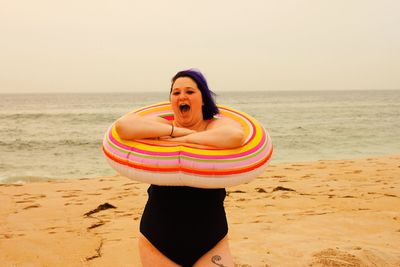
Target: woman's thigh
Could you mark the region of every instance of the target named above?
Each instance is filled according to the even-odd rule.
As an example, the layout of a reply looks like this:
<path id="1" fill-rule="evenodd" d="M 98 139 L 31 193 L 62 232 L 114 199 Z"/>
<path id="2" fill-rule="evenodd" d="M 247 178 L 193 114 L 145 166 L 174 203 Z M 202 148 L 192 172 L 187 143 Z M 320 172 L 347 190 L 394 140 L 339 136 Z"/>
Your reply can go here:
<path id="1" fill-rule="evenodd" d="M 217 267 L 215 266 L 224 267 L 233 267 L 234 265 L 232 256 L 229 247 L 228 237 L 226 236 L 214 247 L 200 258 L 194 265 L 194 267 Z M 177 267 L 181 266 L 175 263 L 164 255 L 155 247 L 141 234 L 139 234 L 139 252 L 142 264 L 143 267 L 157 267 L 161 266 L 166 267 Z"/>
<path id="2" fill-rule="evenodd" d="M 179 267 L 179 265 L 178 265 L 172 261 L 155 248 L 142 234 L 139 234 L 138 242 L 139 248 L 139 253 L 143 267 L 158 267 L 162 266 L 169 267 Z"/>
<path id="3" fill-rule="evenodd" d="M 194 267 L 233 267 L 234 265 L 233 258 L 231 254 L 229 246 L 228 238 L 226 235 L 218 244 L 205 254 L 195 263 Z"/>

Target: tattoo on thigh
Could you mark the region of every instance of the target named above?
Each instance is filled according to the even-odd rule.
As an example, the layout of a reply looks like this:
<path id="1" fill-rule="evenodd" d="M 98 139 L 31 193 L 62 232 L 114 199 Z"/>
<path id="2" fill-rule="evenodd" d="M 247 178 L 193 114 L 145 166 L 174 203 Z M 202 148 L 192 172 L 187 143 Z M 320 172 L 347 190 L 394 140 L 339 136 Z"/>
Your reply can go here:
<path id="1" fill-rule="evenodd" d="M 221 260 L 221 256 L 217 255 L 214 255 L 214 257 L 213 255 L 211 259 L 212 263 L 213 263 L 221 267 L 226 267 L 228 266 L 224 266 L 224 265 L 217 262 L 218 261 L 219 261 Z"/>

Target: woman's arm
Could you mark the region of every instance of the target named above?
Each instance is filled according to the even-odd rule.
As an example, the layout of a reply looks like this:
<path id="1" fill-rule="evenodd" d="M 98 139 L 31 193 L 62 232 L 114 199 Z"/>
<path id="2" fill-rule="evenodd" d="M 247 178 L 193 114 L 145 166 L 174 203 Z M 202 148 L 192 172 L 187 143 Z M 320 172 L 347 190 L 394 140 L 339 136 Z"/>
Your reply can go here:
<path id="1" fill-rule="evenodd" d="M 130 113 L 125 115 L 116 121 L 115 124 L 116 130 L 119 136 L 123 139 L 132 140 L 137 139 L 154 138 L 168 136 L 172 135 L 173 136 L 182 136 L 196 132 L 189 129 L 178 127 L 173 127 L 171 123 L 167 120 L 159 117 L 143 117 L 138 115 L 134 113 Z"/>
<path id="2" fill-rule="evenodd" d="M 171 141 L 193 143 L 203 145 L 211 146 L 219 148 L 234 148 L 243 145 L 245 138 L 243 128 L 239 125 L 227 118 L 223 118 L 212 121 L 207 128 L 206 131 L 196 132 L 185 136 L 168 139 L 165 139 Z"/>

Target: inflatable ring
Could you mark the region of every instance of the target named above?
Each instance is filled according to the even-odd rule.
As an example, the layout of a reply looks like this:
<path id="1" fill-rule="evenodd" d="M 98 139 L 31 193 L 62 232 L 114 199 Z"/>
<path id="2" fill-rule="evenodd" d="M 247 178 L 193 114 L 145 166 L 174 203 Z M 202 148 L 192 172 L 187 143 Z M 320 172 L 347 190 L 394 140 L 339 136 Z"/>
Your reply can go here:
<path id="1" fill-rule="evenodd" d="M 113 124 L 106 133 L 103 142 L 103 151 L 109 163 L 117 172 L 131 179 L 151 184 L 177 186 L 188 186 L 202 188 L 223 188 L 248 182 L 256 177 L 264 171 L 272 155 L 273 148 L 271 140 L 265 129 L 252 117 L 244 113 L 222 105 L 218 105 L 220 112 L 216 117 L 227 117 L 232 119 L 243 127 L 246 137 L 244 145 L 238 148 L 230 149 L 222 149 L 186 143 L 179 143 L 157 140 L 146 139 L 136 140 L 124 140 L 119 137 Z M 132 111 L 142 116 L 158 116 L 173 121 L 173 113 L 169 102 L 162 102 Z"/>

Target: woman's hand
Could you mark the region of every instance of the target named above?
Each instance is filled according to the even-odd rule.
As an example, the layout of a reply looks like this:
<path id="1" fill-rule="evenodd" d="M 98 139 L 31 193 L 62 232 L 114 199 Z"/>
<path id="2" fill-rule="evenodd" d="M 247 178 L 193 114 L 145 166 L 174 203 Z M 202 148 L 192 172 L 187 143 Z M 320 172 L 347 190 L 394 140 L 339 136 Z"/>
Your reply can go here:
<path id="1" fill-rule="evenodd" d="M 171 137 L 177 138 L 180 137 L 195 133 L 197 132 L 194 130 L 189 129 L 181 127 L 174 126 L 174 127 Z"/>
<path id="2" fill-rule="evenodd" d="M 210 123 L 206 131 L 197 132 L 178 137 L 170 138 L 164 140 L 168 141 L 175 142 L 191 143 L 219 148 L 225 148 L 227 149 L 232 148 L 239 147 L 243 144 L 245 139 L 244 134 L 243 128 L 229 119 L 219 119 Z"/>
<path id="3" fill-rule="evenodd" d="M 115 127 L 118 134 L 122 139 L 131 140 L 137 139 L 152 138 L 169 135 L 172 129 L 172 125 L 169 125 L 167 120 L 160 118 L 159 119 L 142 117 L 134 113 L 130 113 L 125 115 L 119 119 L 115 123 Z M 158 119 L 164 120 L 162 121 Z"/>
<path id="4" fill-rule="evenodd" d="M 129 114 L 125 115 L 116 121 L 115 125 L 118 135 L 123 139 L 130 140 L 152 138 L 157 138 L 176 137 L 185 136 L 191 134 L 196 133 L 196 131 L 180 127 L 173 126 L 171 122 L 165 119 L 158 117 L 143 117 L 138 115 L 134 113 Z"/>
<path id="5" fill-rule="evenodd" d="M 160 138 L 167 141 L 192 143 L 196 144 L 221 148 L 234 148 L 243 145 L 245 138 L 243 128 L 232 120 L 227 118 L 217 119 L 209 123 L 206 130 L 198 132 L 187 128 L 173 126 L 171 122 L 165 119 L 158 117 L 143 117 L 131 112 L 117 120 L 115 124 L 116 130 L 119 135 L 122 139 L 130 140 L 152 138 Z"/>
<path id="6" fill-rule="evenodd" d="M 179 127 L 174 126 L 174 129 L 171 136 L 162 136 L 158 138 L 164 140 L 169 141 L 182 142 L 186 142 L 185 136 L 196 133 L 196 131 L 190 129 Z"/>

